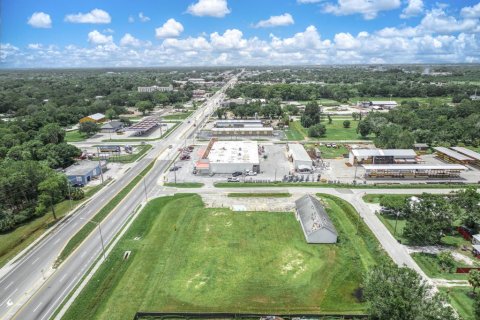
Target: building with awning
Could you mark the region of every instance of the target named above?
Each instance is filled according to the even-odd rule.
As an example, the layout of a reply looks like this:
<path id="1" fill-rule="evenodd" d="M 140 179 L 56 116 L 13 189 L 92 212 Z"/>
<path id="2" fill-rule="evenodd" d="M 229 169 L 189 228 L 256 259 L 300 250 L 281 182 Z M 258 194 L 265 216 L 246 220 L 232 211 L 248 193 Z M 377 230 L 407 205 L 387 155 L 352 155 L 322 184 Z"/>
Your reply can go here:
<path id="1" fill-rule="evenodd" d="M 461 172 L 468 170 L 465 166 L 454 164 L 435 165 L 417 164 L 381 164 L 383 165 L 369 164 L 362 165 L 365 169 L 365 178 L 376 179 L 428 179 L 432 178 L 439 179 L 448 179 L 459 178 Z"/>
<path id="2" fill-rule="evenodd" d="M 287 150 L 288 158 L 293 164 L 295 170 L 300 171 L 311 171 L 312 169 L 313 163 L 311 158 L 306 151 L 302 144 L 295 143 L 287 144 Z"/>
<path id="3" fill-rule="evenodd" d="M 366 164 L 414 164 L 418 162 L 418 157 L 415 151 L 411 149 L 351 149 L 349 153 L 349 162 L 351 165 Z"/>
<path id="4" fill-rule="evenodd" d="M 471 164 L 475 162 L 475 160 L 469 156 L 450 149 L 445 147 L 434 147 L 435 152 L 437 157 L 447 162 L 453 163 L 464 164 Z"/>

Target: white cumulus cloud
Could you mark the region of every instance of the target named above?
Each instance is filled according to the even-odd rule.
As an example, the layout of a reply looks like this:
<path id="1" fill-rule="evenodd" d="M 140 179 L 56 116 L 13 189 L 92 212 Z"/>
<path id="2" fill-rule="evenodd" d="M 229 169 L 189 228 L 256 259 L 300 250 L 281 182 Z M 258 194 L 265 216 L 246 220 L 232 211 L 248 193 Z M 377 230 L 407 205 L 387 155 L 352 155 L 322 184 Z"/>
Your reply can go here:
<path id="1" fill-rule="evenodd" d="M 423 0 L 408 0 L 408 4 L 407 7 L 405 7 L 400 16 L 403 20 L 408 18 L 417 16 L 424 12 L 424 5 Z"/>
<path id="2" fill-rule="evenodd" d="M 462 8 L 461 13 L 462 16 L 466 18 L 479 18 L 480 16 L 480 1 L 479 3 L 471 7 L 466 7 Z"/>
<path id="3" fill-rule="evenodd" d="M 198 0 L 198 2 L 190 5 L 187 9 L 187 12 L 195 16 L 207 16 L 220 18 L 223 17 L 232 11 L 228 8 L 227 0 Z"/>
<path id="4" fill-rule="evenodd" d="M 111 22 L 111 18 L 108 12 L 105 11 L 100 9 L 94 9 L 88 13 L 84 13 L 70 14 L 65 17 L 65 22 L 78 23 L 102 24 L 107 24 Z"/>
<path id="5" fill-rule="evenodd" d="M 181 23 L 176 21 L 175 19 L 171 18 L 164 23 L 162 27 L 159 27 L 155 29 L 156 37 L 160 39 L 161 38 L 173 38 L 177 37 L 184 31 L 184 27 Z"/>
<path id="6" fill-rule="evenodd" d="M 281 15 L 276 16 L 272 16 L 268 19 L 259 21 L 259 22 L 255 24 L 256 29 L 257 28 L 272 27 L 281 26 L 285 26 L 294 24 L 294 20 L 290 13 L 286 13 Z"/>
<path id="7" fill-rule="evenodd" d="M 129 33 L 127 33 L 121 38 L 120 43 L 120 45 L 123 46 L 129 46 L 138 47 L 142 46 L 142 41 L 136 38 Z"/>
<path id="8" fill-rule="evenodd" d="M 109 35 L 108 36 L 103 34 L 96 30 L 95 30 L 88 33 L 88 41 L 92 44 L 98 45 L 111 44 L 113 43 L 113 36 Z"/>
<path id="9" fill-rule="evenodd" d="M 343 15 L 362 14 L 365 20 L 370 20 L 376 18 L 379 12 L 384 11 L 392 10 L 400 7 L 402 1 L 398 0 L 337 0 L 336 4 L 331 3 L 327 3 L 324 7 L 324 12 L 329 13 L 340 16 Z"/>
<path id="10" fill-rule="evenodd" d="M 145 16 L 143 12 L 140 12 L 138 15 L 139 18 L 141 22 L 147 22 L 151 20 L 150 17 L 146 16 Z"/>
<path id="11" fill-rule="evenodd" d="M 35 28 L 51 28 L 52 26 L 52 21 L 50 15 L 43 12 L 36 12 L 32 14 L 32 15 L 28 20 L 28 24 Z"/>

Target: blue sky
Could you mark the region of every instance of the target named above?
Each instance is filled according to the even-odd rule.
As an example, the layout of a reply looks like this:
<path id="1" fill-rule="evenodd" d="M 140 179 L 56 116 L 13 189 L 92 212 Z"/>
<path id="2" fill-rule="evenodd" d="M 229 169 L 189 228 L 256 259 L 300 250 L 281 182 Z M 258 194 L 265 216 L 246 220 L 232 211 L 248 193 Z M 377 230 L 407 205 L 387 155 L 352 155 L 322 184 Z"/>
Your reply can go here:
<path id="1" fill-rule="evenodd" d="M 1 0 L 0 67 L 105 67 L 128 66 L 226 65 L 332 64 L 369 63 L 411 63 L 480 62 L 480 2 L 476 0 L 449 1 L 407 0 L 179 0 L 172 1 L 132 0 L 72 1 L 68 0 Z"/>

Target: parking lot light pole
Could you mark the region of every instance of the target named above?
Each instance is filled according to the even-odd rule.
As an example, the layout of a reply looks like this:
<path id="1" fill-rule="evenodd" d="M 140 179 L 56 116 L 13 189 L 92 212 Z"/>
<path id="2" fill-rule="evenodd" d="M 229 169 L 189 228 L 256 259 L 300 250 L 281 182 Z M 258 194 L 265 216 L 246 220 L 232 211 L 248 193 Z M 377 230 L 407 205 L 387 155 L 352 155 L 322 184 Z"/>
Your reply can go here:
<path id="1" fill-rule="evenodd" d="M 84 220 L 91 223 L 96 224 L 94 225 L 98 226 L 101 242 L 103 255 L 105 260 L 106 260 L 106 256 L 104 242 L 102 233 L 101 228 L 101 224 L 98 222 L 91 220 L 86 219 L 84 218 L 80 218 L 78 219 Z"/>

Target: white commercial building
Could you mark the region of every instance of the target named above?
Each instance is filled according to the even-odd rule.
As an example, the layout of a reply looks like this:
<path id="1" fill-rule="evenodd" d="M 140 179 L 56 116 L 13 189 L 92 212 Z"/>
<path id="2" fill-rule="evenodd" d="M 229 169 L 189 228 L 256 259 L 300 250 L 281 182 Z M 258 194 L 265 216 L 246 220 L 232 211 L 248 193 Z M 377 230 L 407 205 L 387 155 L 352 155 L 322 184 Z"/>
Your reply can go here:
<path id="1" fill-rule="evenodd" d="M 143 87 L 138 87 L 138 92 L 145 92 L 149 93 L 158 91 L 161 92 L 168 92 L 173 91 L 173 87 L 174 86 L 170 85 L 166 87 L 162 87 L 154 85 L 155 86 Z"/>
<path id="2" fill-rule="evenodd" d="M 304 148 L 303 145 L 299 144 L 288 144 L 287 147 L 288 153 L 288 157 L 293 163 L 295 170 L 299 170 L 301 171 L 308 170 L 312 170 L 312 160 Z"/>
<path id="3" fill-rule="evenodd" d="M 258 143 L 254 141 L 213 141 L 208 151 L 207 157 L 209 165 L 209 171 L 212 173 L 229 173 L 250 171 L 259 172 L 260 169 Z"/>

